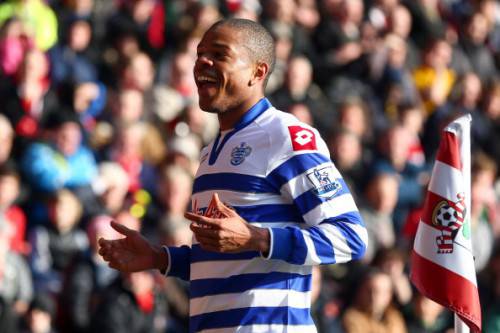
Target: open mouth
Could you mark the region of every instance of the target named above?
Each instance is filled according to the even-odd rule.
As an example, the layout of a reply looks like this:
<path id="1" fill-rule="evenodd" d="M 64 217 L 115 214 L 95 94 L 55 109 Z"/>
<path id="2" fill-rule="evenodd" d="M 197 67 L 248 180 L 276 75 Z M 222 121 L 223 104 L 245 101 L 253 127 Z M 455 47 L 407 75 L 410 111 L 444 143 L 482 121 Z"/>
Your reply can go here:
<path id="1" fill-rule="evenodd" d="M 218 81 L 217 81 L 216 77 L 212 75 L 201 74 L 196 76 L 196 83 L 198 87 L 200 93 L 209 93 L 211 89 L 215 89 Z"/>

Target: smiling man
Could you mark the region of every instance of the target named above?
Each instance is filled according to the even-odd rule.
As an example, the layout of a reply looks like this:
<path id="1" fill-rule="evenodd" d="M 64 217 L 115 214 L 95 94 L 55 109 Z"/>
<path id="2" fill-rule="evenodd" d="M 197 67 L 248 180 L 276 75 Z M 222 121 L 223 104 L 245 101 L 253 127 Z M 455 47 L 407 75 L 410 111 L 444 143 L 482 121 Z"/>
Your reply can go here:
<path id="1" fill-rule="evenodd" d="M 345 262 L 362 257 L 366 249 L 367 235 L 354 201 L 344 181 L 330 159 L 327 147 L 315 129 L 299 121 L 292 115 L 276 110 L 264 96 L 265 85 L 274 65 L 274 46 L 272 37 L 260 24 L 245 19 L 228 19 L 216 23 L 205 34 L 198 47 L 198 55 L 194 70 L 201 109 L 218 115 L 221 133 L 202 151 L 200 165 L 193 187 L 191 212 L 185 214 L 192 222 L 193 246 L 160 247 L 150 244 L 138 233 L 115 223 L 111 225 L 126 238 L 118 240 L 100 240 L 100 252 L 111 267 L 124 271 L 159 269 L 166 274 L 190 281 L 190 332 L 317 332 L 310 315 L 311 266 Z"/>

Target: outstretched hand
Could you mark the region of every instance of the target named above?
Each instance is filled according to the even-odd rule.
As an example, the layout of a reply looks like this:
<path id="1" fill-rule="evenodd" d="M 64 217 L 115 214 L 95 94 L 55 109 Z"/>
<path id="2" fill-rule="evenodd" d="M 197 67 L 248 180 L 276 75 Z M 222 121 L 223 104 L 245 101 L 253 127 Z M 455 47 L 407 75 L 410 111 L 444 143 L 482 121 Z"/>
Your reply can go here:
<path id="1" fill-rule="evenodd" d="M 185 217 L 192 221 L 190 227 L 201 247 L 206 250 L 210 251 L 228 253 L 234 253 L 253 250 L 265 253 L 269 252 L 269 231 L 264 228 L 260 228 L 252 225 L 247 222 L 232 209 L 226 206 L 219 198 L 216 192 L 211 199 L 215 207 L 215 214 L 208 214 L 212 216 L 205 216 L 193 213 L 185 213 Z"/>
<path id="2" fill-rule="evenodd" d="M 113 240 L 99 239 L 99 253 L 108 263 L 110 267 L 125 272 L 134 272 L 151 269 L 158 269 L 163 270 L 167 268 L 168 260 L 166 253 L 159 247 L 153 245 L 137 231 L 128 228 L 113 221 L 111 223 L 112 228 L 125 237 L 120 239 Z"/>

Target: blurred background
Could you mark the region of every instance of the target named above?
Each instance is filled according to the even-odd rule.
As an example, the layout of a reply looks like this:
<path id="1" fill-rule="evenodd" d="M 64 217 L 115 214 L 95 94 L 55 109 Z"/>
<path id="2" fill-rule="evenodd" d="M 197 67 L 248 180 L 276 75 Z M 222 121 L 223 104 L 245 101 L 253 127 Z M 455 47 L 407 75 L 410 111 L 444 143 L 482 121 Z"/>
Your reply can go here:
<path id="1" fill-rule="evenodd" d="M 153 272 L 122 274 L 108 268 L 95 251 L 98 237 L 118 237 L 108 224 L 111 219 L 143 232 L 154 243 L 172 245 L 191 243 L 191 233 L 182 213 L 189 208 L 191 188 L 201 149 L 218 133 L 217 118 L 199 110 L 192 71 L 199 39 L 211 24 L 224 17 L 241 17 L 259 21 L 270 31 L 276 42 L 277 62 L 266 91 L 273 105 L 318 128 L 330 148 L 332 159 L 348 183 L 369 231 L 369 248 L 363 261 L 315 268 L 312 311 L 320 333 L 339 332 L 450 332 L 453 322 L 450 312 L 419 294 L 409 281 L 409 257 L 442 127 L 460 114 L 472 115 L 472 224 L 473 246 L 482 307 L 484 332 L 500 332 L 500 178 L 500 3 L 495 0 L 29 0 L 0 0 L 0 332 L 188 332 L 188 284 Z"/>

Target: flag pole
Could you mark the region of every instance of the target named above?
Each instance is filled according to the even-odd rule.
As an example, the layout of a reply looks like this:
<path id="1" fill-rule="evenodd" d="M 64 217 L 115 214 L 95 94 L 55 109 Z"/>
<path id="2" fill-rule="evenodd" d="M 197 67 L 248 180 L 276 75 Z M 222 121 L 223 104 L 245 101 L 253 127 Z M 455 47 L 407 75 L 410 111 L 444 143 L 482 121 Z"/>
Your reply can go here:
<path id="1" fill-rule="evenodd" d="M 457 333 L 469 333 L 470 331 L 469 327 L 466 325 L 456 313 L 454 313 L 454 332 Z"/>

